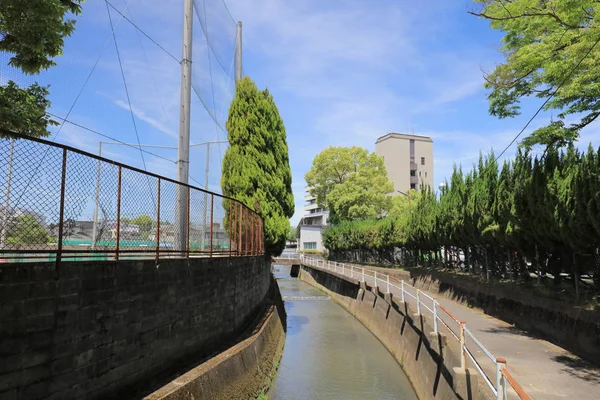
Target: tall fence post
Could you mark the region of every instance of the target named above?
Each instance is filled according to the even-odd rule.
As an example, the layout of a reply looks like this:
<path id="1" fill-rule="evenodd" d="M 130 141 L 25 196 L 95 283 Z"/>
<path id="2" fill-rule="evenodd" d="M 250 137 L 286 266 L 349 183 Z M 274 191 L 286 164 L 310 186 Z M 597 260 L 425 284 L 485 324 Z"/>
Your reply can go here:
<path id="1" fill-rule="evenodd" d="M 64 205 L 65 201 L 66 179 L 67 150 L 63 149 L 61 180 L 60 204 L 59 217 L 59 226 L 57 248 L 57 254 L 56 259 L 57 265 L 60 264 L 62 257 L 63 240 L 64 222 Z M 8 211 L 4 210 L 6 212 Z"/>
<path id="2" fill-rule="evenodd" d="M 241 203 L 237 203 L 238 209 L 238 215 L 237 242 L 237 250 L 238 256 L 242 256 L 242 229 L 243 209 Z"/>
<path id="3" fill-rule="evenodd" d="M 158 180 L 157 189 L 157 201 L 156 230 L 155 234 L 156 236 L 156 253 L 155 260 L 157 261 L 159 260 L 160 248 L 160 208 L 161 186 L 161 179 L 159 176 Z"/>
<path id="4" fill-rule="evenodd" d="M 405 293 L 404 284 L 404 280 L 401 280 L 401 300 L 404 304 L 405 300 Z"/>
<path id="5" fill-rule="evenodd" d="M 464 370 L 466 369 L 466 354 L 465 333 L 465 321 L 460 321 L 460 355 L 461 369 Z"/>
<path id="6" fill-rule="evenodd" d="M 187 219 L 186 228 L 186 255 L 188 259 L 190 256 L 190 232 L 191 218 L 190 209 L 191 191 L 189 187 L 184 187 L 187 192 L 187 208 L 186 221 Z"/>
<path id="7" fill-rule="evenodd" d="M 418 288 L 416 293 L 417 309 L 417 313 L 420 317 L 421 314 L 420 303 L 420 291 Z"/>
<path id="8" fill-rule="evenodd" d="M 210 257 L 212 257 L 213 253 L 213 222 L 214 212 L 214 194 L 211 193 L 211 203 L 210 222 Z"/>
<path id="9" fill-rule="evenodd" d="M 120 222 L 121 216 L 120 218 L 121 210 L 121 193 L 122 173 L 122 169 L 120 165 L 118 167 L 118 177 L 117 200 L 117 210 L 116 233 L 116 245 L 115 260 L 119 260 L 120 240 Z"/>
<path id="10" fill-rule="evenodd" d="M 433 311 L 434 329 L 434 333 L 437 334 L 438 334 L 438 328 L 437 309 L 437 304 L 438 306 L 437 300 L 434 299 L 433 302 Z"/>
<path id="11" fill-rule="evenodd" d="M 497 400 L 504 400 L 507 396 L 506 384 L 506 380 L 502 372 L 502 368 L 506 367 L 506 360 L 502 358 L 496 358 L 496 380 Z"/>
<path id="12" fill-rule="evenodd" d="M 228 255 L 230 259 L 232 255 L 232 217 L 233 219 L 232 210 L 232 202 L 233 201 L 229 200 L 229 223 L 228 236 L 229 240 L 228 251 Z"/>

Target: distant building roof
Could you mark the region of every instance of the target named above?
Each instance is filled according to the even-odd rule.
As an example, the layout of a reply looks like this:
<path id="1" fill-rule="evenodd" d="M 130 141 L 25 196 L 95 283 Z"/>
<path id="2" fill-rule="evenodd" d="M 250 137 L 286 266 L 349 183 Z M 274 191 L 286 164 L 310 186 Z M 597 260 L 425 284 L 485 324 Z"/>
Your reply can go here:
<path id="1" fill-rule="evenodd" d="M 420 141 L 433 142 L 433 141 L 430 137 L 424 136 L 396 133 L 389 133 L 383 136 L 382 136 L 377 139 L 376 143 L 378 143 L 385 140 L 394 138 L 405 139 L 411 139 Z"/>

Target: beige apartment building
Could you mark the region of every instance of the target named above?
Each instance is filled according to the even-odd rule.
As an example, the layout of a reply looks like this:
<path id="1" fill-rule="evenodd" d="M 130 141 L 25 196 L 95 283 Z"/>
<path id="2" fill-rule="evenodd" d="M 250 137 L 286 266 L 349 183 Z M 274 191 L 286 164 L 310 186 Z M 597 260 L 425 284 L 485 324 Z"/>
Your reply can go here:
<path id="1" fill-rule="evenodd" d="M 398 191 L 405 193 L 410 189 L 421 190 L 426 184 L 434 190 L 433 161 L 433 140 L 429 137 L 414 135 L 394 133 L 390 133 L 377 139 L 375 150 L 376 154 L 383 157 L 389 180 L 394 183 L 394 195 L 399 195 Z"/>

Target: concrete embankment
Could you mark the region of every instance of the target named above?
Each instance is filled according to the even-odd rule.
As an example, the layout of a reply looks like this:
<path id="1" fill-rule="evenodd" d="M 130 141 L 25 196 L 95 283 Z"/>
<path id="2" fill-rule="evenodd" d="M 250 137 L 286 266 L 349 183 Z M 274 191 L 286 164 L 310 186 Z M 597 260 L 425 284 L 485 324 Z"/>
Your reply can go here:
<path id="1" fill-rule="evenodd" d="M 145 400 L 181 400 L 204 399 L 224 400 L 237 399 L 255 399 L 269 387 L 274 376 L 277 362 L 281 356 L 285 340 L 285 311 L 280 293 L 277 285 L 273 279 L 271 285 L 268 303 L 264 310 L 238 343 L 179 377 L 145 398 Z"/>
<path id="2" fill-rule="evenodd" d="M 410 304 L 402 302 L 392 296 L 355 279 L 317 268 L 303 266 L 300 275 L 300 279 L 322 290 L 359 320 L 386 346 L 403 368 L 420 399 L 488 399 L 489 395 L 474 370 L 457 368 L 460 364 L 458 345 L 442 335 L 433 334 L 432 321 L 425 317 L 416 315 Z"/>

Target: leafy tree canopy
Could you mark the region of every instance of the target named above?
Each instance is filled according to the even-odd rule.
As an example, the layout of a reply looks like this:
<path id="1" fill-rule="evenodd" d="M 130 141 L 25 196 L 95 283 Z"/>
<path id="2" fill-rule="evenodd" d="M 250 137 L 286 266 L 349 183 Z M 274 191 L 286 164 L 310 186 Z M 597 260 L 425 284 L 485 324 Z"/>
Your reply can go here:
<path id="1" fill-rule="evenodd" d="M 285 127 L 272 97 L 268 90 L 259 91 L 254 82 L 248 76 L 237 82 L 236 93 L 229 110 L 227 127 L 230 146 L 224 156 L 221 183 L 223 194 L 238 199 L 260 214 L 264 220 L 265 249 L 268 254 L 278 255 L 284 250 L 286 238 L 290 230 L 289 219 L 294 214 L 294 200 L 291 185 L 292 181 Z"/>
<path id="2" fill-rule="evenodd" d="M 35 74 L 54 65 L 52 58 L 61 55 L 65 36 L 69 36 L 75 28 L 75 21 L 64 17 L 69 13 L 75 15 L 81 12 L 81 0 L 37 0 L 33 1 L 13 0 L 0 0 L 0 51 L 13 53 L 8 65 L 21 69 L 25 74 Z M 36 83 L 26 88 L 21 88 L 14 81 L 10 81 L 0 88 L 0 127 L 17 133 L 39 137 L 49 135 L 48 126 L 58 124 L 45 113 L 51 102 L 47 101 L 48 87 L 41 87 Z"/>
<path id="3" fill-rule="evenodd" d="M 293 241 L 297 240 L 297 228 L 292 226 L 290 226 L 290 229 L 288 233 L 287 240 L 289 240 Z"/>
<path id="4" fill-rule="evenodd" d="M 393 190 L 393 185 L 387 178 L 387 173 L 383 162 L 383 158 L 360 147 L 329 147 L 316 156 L 311 169 L 305 176 L 311 195 L 315 197 L 319 206 L 330 210 L 330 221 L 376 218 L 388 212 L 392 201 L 389 195 Z"/>
<path id="5" fill-rule="evenodd" d="M 7 237 L 7 243 L 12 244 L 47 244 L 49 240 L 49 235 L 47 230 L 31 215 L 21 215 L 14 225 L 8 230 Z"/>
<path id="6" fill-rule="evenodd" d="M 600 61 L 600 46 L 595 46 L 600 37 L 600 21 L 597 15 L 597 1 L 591 0 L 474 0 L 478 4 L 472 14 L 490 21 L 491 27 L 504 33 L 502 51 L 505 56 L 505 62 L 497 66 L 493 72 L 486 77 L 486 87 L 492 90 L 489 96 L 491 114 L 500 118 L 512 117 L 520 113 L 520 102 L 523 97 L 536 96 L 544 99 L 557 92 L 545 106 L 545 110 L 558 110 L 557 120 L 535 131 L 521 143 L 527 148 L 537 144 L 549 146 L 562 146 L 576 140 L 579 131 L 600 116 L 600 71 L 597 66 Z M 564 122 L 567 116 L 577 121 L 568 125 Z"/>

